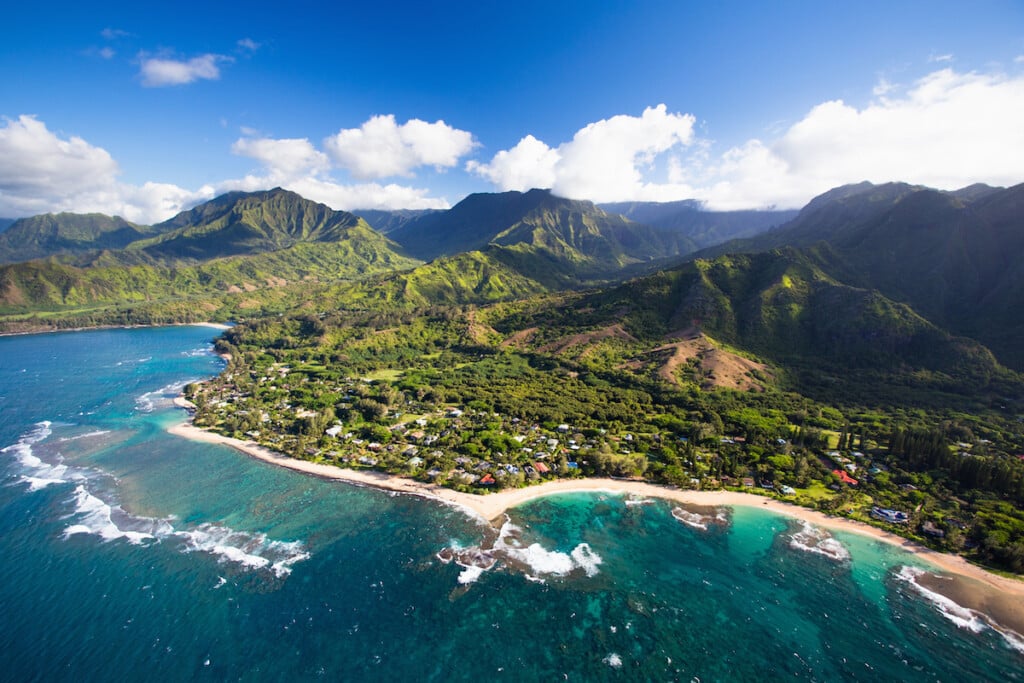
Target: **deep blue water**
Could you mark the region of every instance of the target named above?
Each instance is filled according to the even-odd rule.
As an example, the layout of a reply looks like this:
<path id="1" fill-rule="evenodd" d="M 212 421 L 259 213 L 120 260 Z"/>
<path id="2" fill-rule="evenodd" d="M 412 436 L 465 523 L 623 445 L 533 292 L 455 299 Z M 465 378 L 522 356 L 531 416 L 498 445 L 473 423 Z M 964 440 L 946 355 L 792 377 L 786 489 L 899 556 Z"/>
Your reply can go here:
<path id="1" fill-rule="evenodd" d="M 186 382 L 216 374 L 222 363 L 208 351 L 214 331 L 199 326 L 156 329 L 97 331 L 0 338 L 0 676 L 5 680 L 477 680 L 944 680 L 1024 680 L 1024 654 L 968 614 L 960 627 L 902 578 L 914 560 L 899 549 L 844 534 L 822 544 L 850 557 L 840 561 L 792 544 L 802 527 L 758 508 L 735 508 L 727 525 L 696 529 L 673 517 L 671 504 L 598 494 L 573 494 L 537 500 L 513 512 L 507 533 L 518 527 L 508 561 L 464 584 L 473 573 L 436 557 L 446 547 L 469 548 L 484 539 L 484 528 L 461 512 L 426 500 L 320 480 L 255 461 L 224 447 L 190 442 L 164 432 L 185 416 L 169 402 Z"/>

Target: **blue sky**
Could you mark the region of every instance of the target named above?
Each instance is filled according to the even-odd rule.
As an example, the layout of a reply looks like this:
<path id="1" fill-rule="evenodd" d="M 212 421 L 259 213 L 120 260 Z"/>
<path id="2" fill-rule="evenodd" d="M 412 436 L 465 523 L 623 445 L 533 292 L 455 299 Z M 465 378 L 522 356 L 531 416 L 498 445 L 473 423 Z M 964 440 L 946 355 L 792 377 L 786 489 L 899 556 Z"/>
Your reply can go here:
<path id="1" fill-rule="evenodd" d="M 193 3 L 22 4 L 6 9 L 0 37 L 0 215 L 14 216 L 58 210 L 102 211 L 149 223 L 225 190 L 284 186 L 340 209 L 448 206 L 472 192 L 547 186 L 564 195 L 597 201 L 699 199 L 712 208 L 799 206 L 821 191 L 845 182 L 902 180 L 951 189 L 977 181 L 1005 185 L 1024 181 L 1024 4 L 1020 2 L 493 2 L 447 3 Z"/>

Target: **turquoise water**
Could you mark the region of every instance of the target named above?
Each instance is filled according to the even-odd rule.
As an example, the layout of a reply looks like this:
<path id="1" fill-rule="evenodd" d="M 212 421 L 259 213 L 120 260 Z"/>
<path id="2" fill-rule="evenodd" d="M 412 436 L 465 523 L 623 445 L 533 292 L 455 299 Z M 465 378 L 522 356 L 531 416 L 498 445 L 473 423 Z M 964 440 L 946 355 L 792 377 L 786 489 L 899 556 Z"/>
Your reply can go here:
<path id="1" fill-rule="evenodd" d="M 164 431 L 185 416 L 169 402 L 185 382 L 217 373 L 222 363 L 208 351 L 213 331 L 195 326 L 159 329 L 96 331 L 0 339 L 0 645 L 5 680 L 475 680 L 480 678 L 514 680 L 1023 680 L 1024 655 L 990 628 L 960 628 L 900 577 L 911 558 L 898 549 L 856 536 L 808 536 L 799 525 L 757 508 L 735 508 L 727 523 L 694 528 L 673 517 L 671 504 L 602 494 L 562 495 L 534 501 L 514 511 L 505 530 L 506 559 L 480 573 L 438 559 L 439 550 L 471 547 L 485 540 L 485 529 L 461 512 L 430 501 L 320 480 L 258 462 L 221 446 L 188 442 Z M 805 549 L 827 549 L 840 559 Z"/>

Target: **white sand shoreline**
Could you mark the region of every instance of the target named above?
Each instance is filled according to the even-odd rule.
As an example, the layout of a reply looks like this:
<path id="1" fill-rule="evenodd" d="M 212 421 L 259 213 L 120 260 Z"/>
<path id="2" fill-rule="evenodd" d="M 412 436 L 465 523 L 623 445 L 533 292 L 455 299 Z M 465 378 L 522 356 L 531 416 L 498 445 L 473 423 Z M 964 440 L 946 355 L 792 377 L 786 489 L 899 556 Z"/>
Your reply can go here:
<path id="1" fill-rule="evenodd" d="M 511 489 L 484 495 L 459 492 L 448 488 L 378 472 L 349 469 L 287 457 L 250 441 L 242 441 L 204 430 L 186 422 L 168 428 L 170 433 L 193 440 L 226 445 L 263 461 L 312 475 L 428 498 L 456 506 L 485 521 L 494 522 L 501 519 L 507 510 L 532 500 L 551 495 L 574 492 L 594 492 L 625 493 L 651 498 L 659 498 L 690 505 L 759 507 L 827 529 L 863 535 L 900 547 L 946 572 L 975 580 L 1000 593 L 1024 597 L 1024 582 L 992 573 L 970 563 L 961 557 L 932 550 L 902 537 L 854 520 L 830 516 L 818 511 L 754 494 L 731 491 L 699 491 L 674 489 L 640 481 L 605 478 L 558 480 L 519 489 Z M 175 404 L 183 407 L 193 407 L 180 397 Z"/>

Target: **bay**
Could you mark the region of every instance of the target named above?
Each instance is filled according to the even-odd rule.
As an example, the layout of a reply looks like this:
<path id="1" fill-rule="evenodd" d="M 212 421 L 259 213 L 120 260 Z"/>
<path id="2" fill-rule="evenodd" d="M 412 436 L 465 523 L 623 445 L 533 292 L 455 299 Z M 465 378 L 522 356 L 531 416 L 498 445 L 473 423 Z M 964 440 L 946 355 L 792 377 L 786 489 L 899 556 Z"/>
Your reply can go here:
<path id="1" fill-rule="evenodd" d="M 478 521 L 436 502 L 310 477 L 254 460 L 223 446 L 191 442 L 166 434 L 166 427 L 185 418 L 170 402 L 185 383 L 216 374 L 223 365 L 209 350 L 215 331 L 204 327 L 171 327 L 0 338 L 0 643 L 6 680 L 471 680 L 475 679 L 542 680 L 1021 680 L 1024 656 L 995 631 L 959 627 L 909 586 L 903 568 L 919 561 L 896 548 L 861 537 L 835 535 L 849 559 L 836 560 L 792 542 L 801 525 L 761 509 L 740 507 L 728 512 L 729 522 L 702 530 L 679 522 L 668 503 L 604 494 L 566 494 L 535 500 L 509 513 L 524 560 L 476 573 L 438 558 L 440 550 L 478 545 L 488 532 Z"/>

